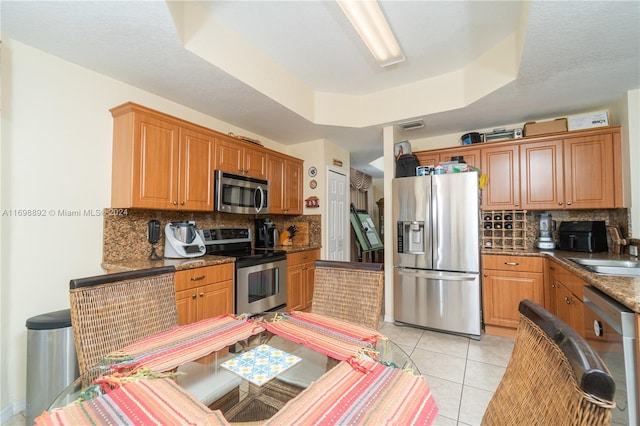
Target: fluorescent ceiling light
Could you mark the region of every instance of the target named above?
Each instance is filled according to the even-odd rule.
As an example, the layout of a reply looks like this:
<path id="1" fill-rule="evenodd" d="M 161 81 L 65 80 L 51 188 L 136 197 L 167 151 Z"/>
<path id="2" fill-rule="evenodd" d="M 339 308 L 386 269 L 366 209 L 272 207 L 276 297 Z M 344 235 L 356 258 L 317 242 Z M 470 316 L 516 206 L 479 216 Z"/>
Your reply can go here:
<path id="1" fill-rule="evenodd" d="M 360 36 L 380 65 L 384 67 L 401 62 L 405 60 L 404 54 L 398 44 L 377 2 L 373 0 L 336 0 Z"/>

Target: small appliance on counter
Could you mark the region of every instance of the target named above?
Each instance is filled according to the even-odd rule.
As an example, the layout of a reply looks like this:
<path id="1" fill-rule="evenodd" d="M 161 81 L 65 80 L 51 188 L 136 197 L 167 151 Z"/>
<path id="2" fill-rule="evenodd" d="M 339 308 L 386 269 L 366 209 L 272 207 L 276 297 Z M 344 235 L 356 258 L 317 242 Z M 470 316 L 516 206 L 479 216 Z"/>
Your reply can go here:
<path id="1" fill-rule="evenodd" d="M 179 222 L 170 222 L 165 227 L 165 239 L 164 258 L 189 258 L 203 256 L 206 251 L 205 245 L 200 234 L 199 234 L 193 221 L 183 221 Z"/>
<path id="2" fill-rule="evenodd" d="M 255 246 L 257 248 L 272 248 L 278 245 L 279 238 L 279 234 L 273 221 L 269 218 L 262 219 L 255 219 L 255 233 L 256 237 Z"/>
<path id="3" fill-rule="evenodd" d="M 600 252 L 608 250 L 606 229 L 605 221 L 564 221 L 560 223 L 559 232 L 559 249 L 570 251 L 593 252 Z"/>
<path id="4" fill-rule="evenodd" d="M 555 247 L 555 243 L 552 236 L 552 221 L 550 213 L 544 213 L 540 215 L 539 230 L 540 234 L 537 243 L 537 247 L 542 250 L 553 250 Z"/>

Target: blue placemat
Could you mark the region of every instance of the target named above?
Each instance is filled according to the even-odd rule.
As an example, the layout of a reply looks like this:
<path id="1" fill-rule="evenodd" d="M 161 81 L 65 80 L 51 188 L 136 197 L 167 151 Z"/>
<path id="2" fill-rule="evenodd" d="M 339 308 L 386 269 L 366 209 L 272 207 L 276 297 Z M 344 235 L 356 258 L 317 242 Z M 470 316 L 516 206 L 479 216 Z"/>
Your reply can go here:
<path id="1" fill-rule="evenodd" d="M 261 386 L 284 371 L 301 361 L 301 358 L 265 344 L 263 344 L 251 350 L 221 364 L 221 366 L 237 374 L 256 385 Z"/>

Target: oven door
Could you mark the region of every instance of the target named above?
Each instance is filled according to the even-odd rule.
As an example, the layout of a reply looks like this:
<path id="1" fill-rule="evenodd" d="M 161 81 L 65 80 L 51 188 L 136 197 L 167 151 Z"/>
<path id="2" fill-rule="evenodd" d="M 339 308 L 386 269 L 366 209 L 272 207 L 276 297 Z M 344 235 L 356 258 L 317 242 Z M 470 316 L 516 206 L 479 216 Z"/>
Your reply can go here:
<path id="1" fill-rule="evenodd" d="M 268 194 L 269 188 L 268 181 L 245 176 L 236 175 L 218 170 L 215 170 L 215 190 L 214 198 L 216 211 L 231 213 L 252 214 L 265 213 L 269 213 L 268 206 Z"/>
<path id="2" fill-rule="evenodd" d="M 269 311 L 286 305 L 286 292 L 287 288 L 286 271 L 286 260 L 270 260 L 258 264 L 246 265 L 246 263 L 252 263 L 250 258 L 248 262 L 236 262 L 236 313 L 240 314 L 245 313 L 257 313 Z"/>

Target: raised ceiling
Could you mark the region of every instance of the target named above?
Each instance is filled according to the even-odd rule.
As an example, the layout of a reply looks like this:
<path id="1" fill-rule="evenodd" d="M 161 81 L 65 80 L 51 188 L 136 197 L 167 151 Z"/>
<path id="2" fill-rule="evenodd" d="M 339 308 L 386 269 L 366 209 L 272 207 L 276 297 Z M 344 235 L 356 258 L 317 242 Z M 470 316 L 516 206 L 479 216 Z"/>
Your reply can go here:
<path id="1" fill-rule="evenodd" d="M 376 63 L 334 1 L 202 1 L 198 2 L 114 1 L 5 1 L 1 3 L 2 35 L 200 111 L 286 145 L 325 138 L 345 147 L 351 154 L 351 166 L 379 176 L 367 163 L 382 155 L 382 126 L 419 118 L 425 120 L 425 128 L 404 134 L 409 139 L 455 133 L 569 114 L 606 107 L 640 84 L 640 2 L 581 1 L 577 2 L 441 1 L 380 1 L 381 7 L 407 58 L 405 62 L 383 69 Z"/>

